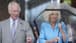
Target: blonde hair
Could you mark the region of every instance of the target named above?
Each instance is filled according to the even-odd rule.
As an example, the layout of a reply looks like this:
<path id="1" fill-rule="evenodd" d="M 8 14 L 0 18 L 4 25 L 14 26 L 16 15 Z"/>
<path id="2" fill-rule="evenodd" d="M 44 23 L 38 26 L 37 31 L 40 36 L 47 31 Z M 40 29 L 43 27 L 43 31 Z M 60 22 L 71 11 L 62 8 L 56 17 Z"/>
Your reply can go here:
<path id="1" fill-rule="evenodd" d="M 58 15 L 58 20 L 62 19 L 61 18 L 61 16 L 60 11 L 44 11 L 42 14 L 44 19 L 46 20 L 44 21 L 49 21 L 49 15 L 51 15 L 53 13 L 57 13 Z"/>

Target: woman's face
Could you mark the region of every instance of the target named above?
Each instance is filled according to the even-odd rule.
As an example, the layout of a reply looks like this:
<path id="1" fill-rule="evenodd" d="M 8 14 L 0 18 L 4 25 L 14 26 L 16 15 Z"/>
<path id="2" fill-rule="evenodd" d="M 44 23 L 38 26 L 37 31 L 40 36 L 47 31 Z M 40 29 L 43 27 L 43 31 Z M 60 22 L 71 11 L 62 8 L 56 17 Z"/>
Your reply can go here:
<path id="1" fill-rule="evenodd" d="M 52 22 L 56 22 L 58 18 L 58 13 L 56 12 L 52 12 L 49 16 L 50 21 Z"/>

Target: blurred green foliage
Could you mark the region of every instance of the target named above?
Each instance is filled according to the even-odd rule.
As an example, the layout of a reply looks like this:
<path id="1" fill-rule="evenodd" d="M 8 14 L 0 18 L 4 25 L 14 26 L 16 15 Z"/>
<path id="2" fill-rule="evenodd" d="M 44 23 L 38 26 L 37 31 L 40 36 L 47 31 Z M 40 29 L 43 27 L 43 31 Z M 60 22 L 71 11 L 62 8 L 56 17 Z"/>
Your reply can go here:
<path id="1" fill-rule="evenodd" d="M 64 0 L 64 4 L 65 3 L 71 4 L 71 0 Z"/>

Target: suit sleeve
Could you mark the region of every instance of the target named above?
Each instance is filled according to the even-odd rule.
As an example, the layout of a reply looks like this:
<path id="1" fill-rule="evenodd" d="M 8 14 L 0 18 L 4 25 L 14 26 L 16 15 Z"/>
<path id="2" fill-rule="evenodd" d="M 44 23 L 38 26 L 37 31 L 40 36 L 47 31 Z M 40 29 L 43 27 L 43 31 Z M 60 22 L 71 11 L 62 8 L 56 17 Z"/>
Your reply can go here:
<path id="1" fill-rule="evenodd" d="M 29 23 L 24 24 L 27 26 L 25 26 L 26 30 L 26 36 L 27 34 L 26 38 L 29 34 L 32 38 L 32 43 L 34 43 L 35 38 L 34 37 L 31 27 L 30 28 Z"/>

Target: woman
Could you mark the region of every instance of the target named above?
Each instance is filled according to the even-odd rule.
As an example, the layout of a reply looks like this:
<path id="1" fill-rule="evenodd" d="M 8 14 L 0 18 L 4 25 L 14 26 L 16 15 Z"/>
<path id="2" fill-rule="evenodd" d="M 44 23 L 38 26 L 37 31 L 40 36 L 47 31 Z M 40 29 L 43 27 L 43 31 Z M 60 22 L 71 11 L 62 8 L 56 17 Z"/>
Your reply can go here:
<path id="1" fill-rule="evenodd" d="M 59 18 L 60 14 L 58 14 L 58 11 L 52 11 L 49 16 L 49 22 L 45 22 L 41 24 L 41 29 L 39 39 L 39 43 L 63 43 L 61 42 L 67 43 L 66 38 L 67 40 L 66 33 L 66 27 L 64 23 L 63 22 L 59 22 Z M 49 10 L 48 12 L 50 12 Z M 62 40 L 63 40 L 63 41 L 62 42 Z"/>

